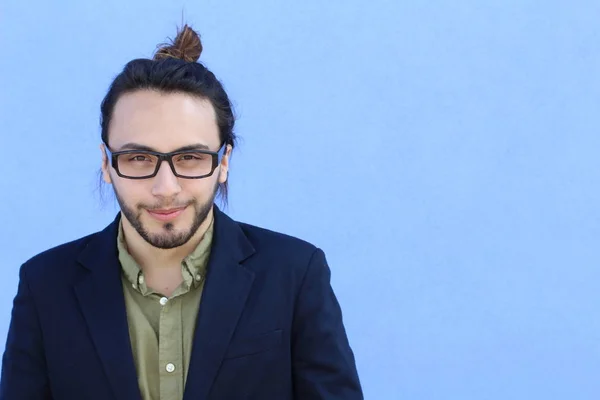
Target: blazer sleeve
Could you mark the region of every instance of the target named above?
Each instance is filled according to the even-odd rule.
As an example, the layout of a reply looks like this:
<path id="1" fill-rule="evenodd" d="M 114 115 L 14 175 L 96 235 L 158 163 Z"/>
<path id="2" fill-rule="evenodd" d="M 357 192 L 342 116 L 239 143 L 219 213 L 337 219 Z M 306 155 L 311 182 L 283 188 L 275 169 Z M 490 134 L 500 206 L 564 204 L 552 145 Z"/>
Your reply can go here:
<path id="1" fill-rule="evenodd" d="M 296 301 L 292 332 L 293 377 L 294 381 L 294 398 L 306 400 L 332 400 L 342 399 L 347 400 L 364 399 L 356 368 L 354 356 L 348 341 L 343 323 L 341 310 L 330 283 L 330 271 L 323 250 L 317 249 L 313 254 L 308 266 Z"/>
<path id="2" fill-rule="evenodd" d="M 43 346 L 42 341 L 42 335 L 38 315 L 27 279 L 24 266 L 20 269 L 18 291 L 14 299 L 11 319 L 5 349 L 2 360 L 2 366 L 0 378 L 0 400 L 53 400 L 50 392 Z"/>

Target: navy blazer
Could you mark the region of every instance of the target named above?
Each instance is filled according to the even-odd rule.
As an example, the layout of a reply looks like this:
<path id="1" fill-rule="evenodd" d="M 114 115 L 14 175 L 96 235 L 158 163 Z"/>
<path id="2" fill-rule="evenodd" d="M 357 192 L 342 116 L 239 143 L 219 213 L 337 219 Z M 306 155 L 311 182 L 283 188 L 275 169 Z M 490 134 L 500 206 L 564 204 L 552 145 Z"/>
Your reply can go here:
<path id="1" fill-rule="evenodd" d="M 206 281 L 198 316 L 191 358 L 183 400 L 218 399 L 257 399 L 264 400 L 307 399 L 363 399 L 352 350 L 348 342 L 339 305 L 330 285 L 330 272 L 323 252 L 309 243 L 288 236 L 234 221 L 215 207 L 214 236 Z M 0 400 L 141 400 L 129 336 L 116 242 L 119 219 L 118 215 L 114 222 L 102 231 L 44 252 L 32 258 L 21 267 L 18 291 L 14 301 L 10 326 L 2 364 L 0 387 Z"/>

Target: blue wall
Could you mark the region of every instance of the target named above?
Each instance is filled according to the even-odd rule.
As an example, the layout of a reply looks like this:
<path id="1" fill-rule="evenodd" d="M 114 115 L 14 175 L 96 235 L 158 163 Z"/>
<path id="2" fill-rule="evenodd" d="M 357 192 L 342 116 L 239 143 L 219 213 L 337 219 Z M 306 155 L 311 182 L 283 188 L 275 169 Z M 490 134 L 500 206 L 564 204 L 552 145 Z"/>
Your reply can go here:
<path id="1" fill-rule="evenodd" d="M 230 216 L 307 239 L 326 251 L 368 399 L 578 400 L 600 398 L 600 211 L 600 133 L 600 3 L 592 1 L 398 1 L 213 1 L 104 0 L 47 2 L 10 0 L 0 3 L 0 114 L 1 184 L 0 241 L 2 248 L 0 292 L 0 337 L 5 338 L 20 264 L 39 251 L 103 228 L 115 215 L 116 207 L 110 199 L 103 207 L 95 190 L 99 157 L 99 104 L 116 72 L 131 58 L 151 56 L 156 45 L 173 34 L 183 17 L 202 33 L 205 49 L 202 59 L 224 83 L 240 114 L 237 131 L 243 140 L 232 162 Z"/>

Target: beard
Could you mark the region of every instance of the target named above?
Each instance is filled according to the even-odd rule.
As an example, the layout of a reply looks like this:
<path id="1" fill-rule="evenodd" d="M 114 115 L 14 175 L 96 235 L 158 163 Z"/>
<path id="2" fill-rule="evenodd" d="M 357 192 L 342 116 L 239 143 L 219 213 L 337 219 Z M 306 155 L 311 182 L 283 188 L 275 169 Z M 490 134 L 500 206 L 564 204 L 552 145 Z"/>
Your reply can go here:
<path id="1" fill-rule="evenodd" d="M 156 248 L 165 249 L 171 249 L 179 247 L 187 243 L 196 233 L 202 224 L 206 219 L 213 205 L 218 189 L 218 181 L 210 197 L 206 202 L 202 203 L 195 198 L 185 203 L 167 203 L 163 202 L 151 205 L 139 203 L 134 207 L 130 207 L 119 194 L 117 190 L 113 185 L 114 192 L 122 213 L 142 238 L 148 243 Z M 192 206 L 194 212 L 194 216 L 191 225 L 189 229 L 177 230 L 172 222 L 167 222 L 163 223 L 161 231 L 157 233 L 151 233 L 144 225 L 141 219 L 143 211 L 170 207 L 175 208 Z"/>

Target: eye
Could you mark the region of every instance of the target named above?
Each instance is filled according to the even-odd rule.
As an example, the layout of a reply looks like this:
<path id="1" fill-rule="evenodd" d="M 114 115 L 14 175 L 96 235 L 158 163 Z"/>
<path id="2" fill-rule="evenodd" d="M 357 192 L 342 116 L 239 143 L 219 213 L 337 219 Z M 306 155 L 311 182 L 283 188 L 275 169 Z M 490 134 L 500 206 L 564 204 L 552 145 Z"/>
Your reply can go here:
<path id="1" fill-rule="evenodd" d="M 208 156 L 204 154 L 200 153 L 187 153 L 185 154 L 181 154 L 177 156 L 176 161 L 179 162 L 186 162 L 188 163 L 193 162 L 197 162 L 205 160 Z"/>
<path id="2" fill-rule="evenodd" d="M 135 155 L 131 155 L 128 157 L 128 161 L 131 162 L 140 162 L 151 161 L 151 160 L 148 156 L 144 155 L 136 154 Z"/>

